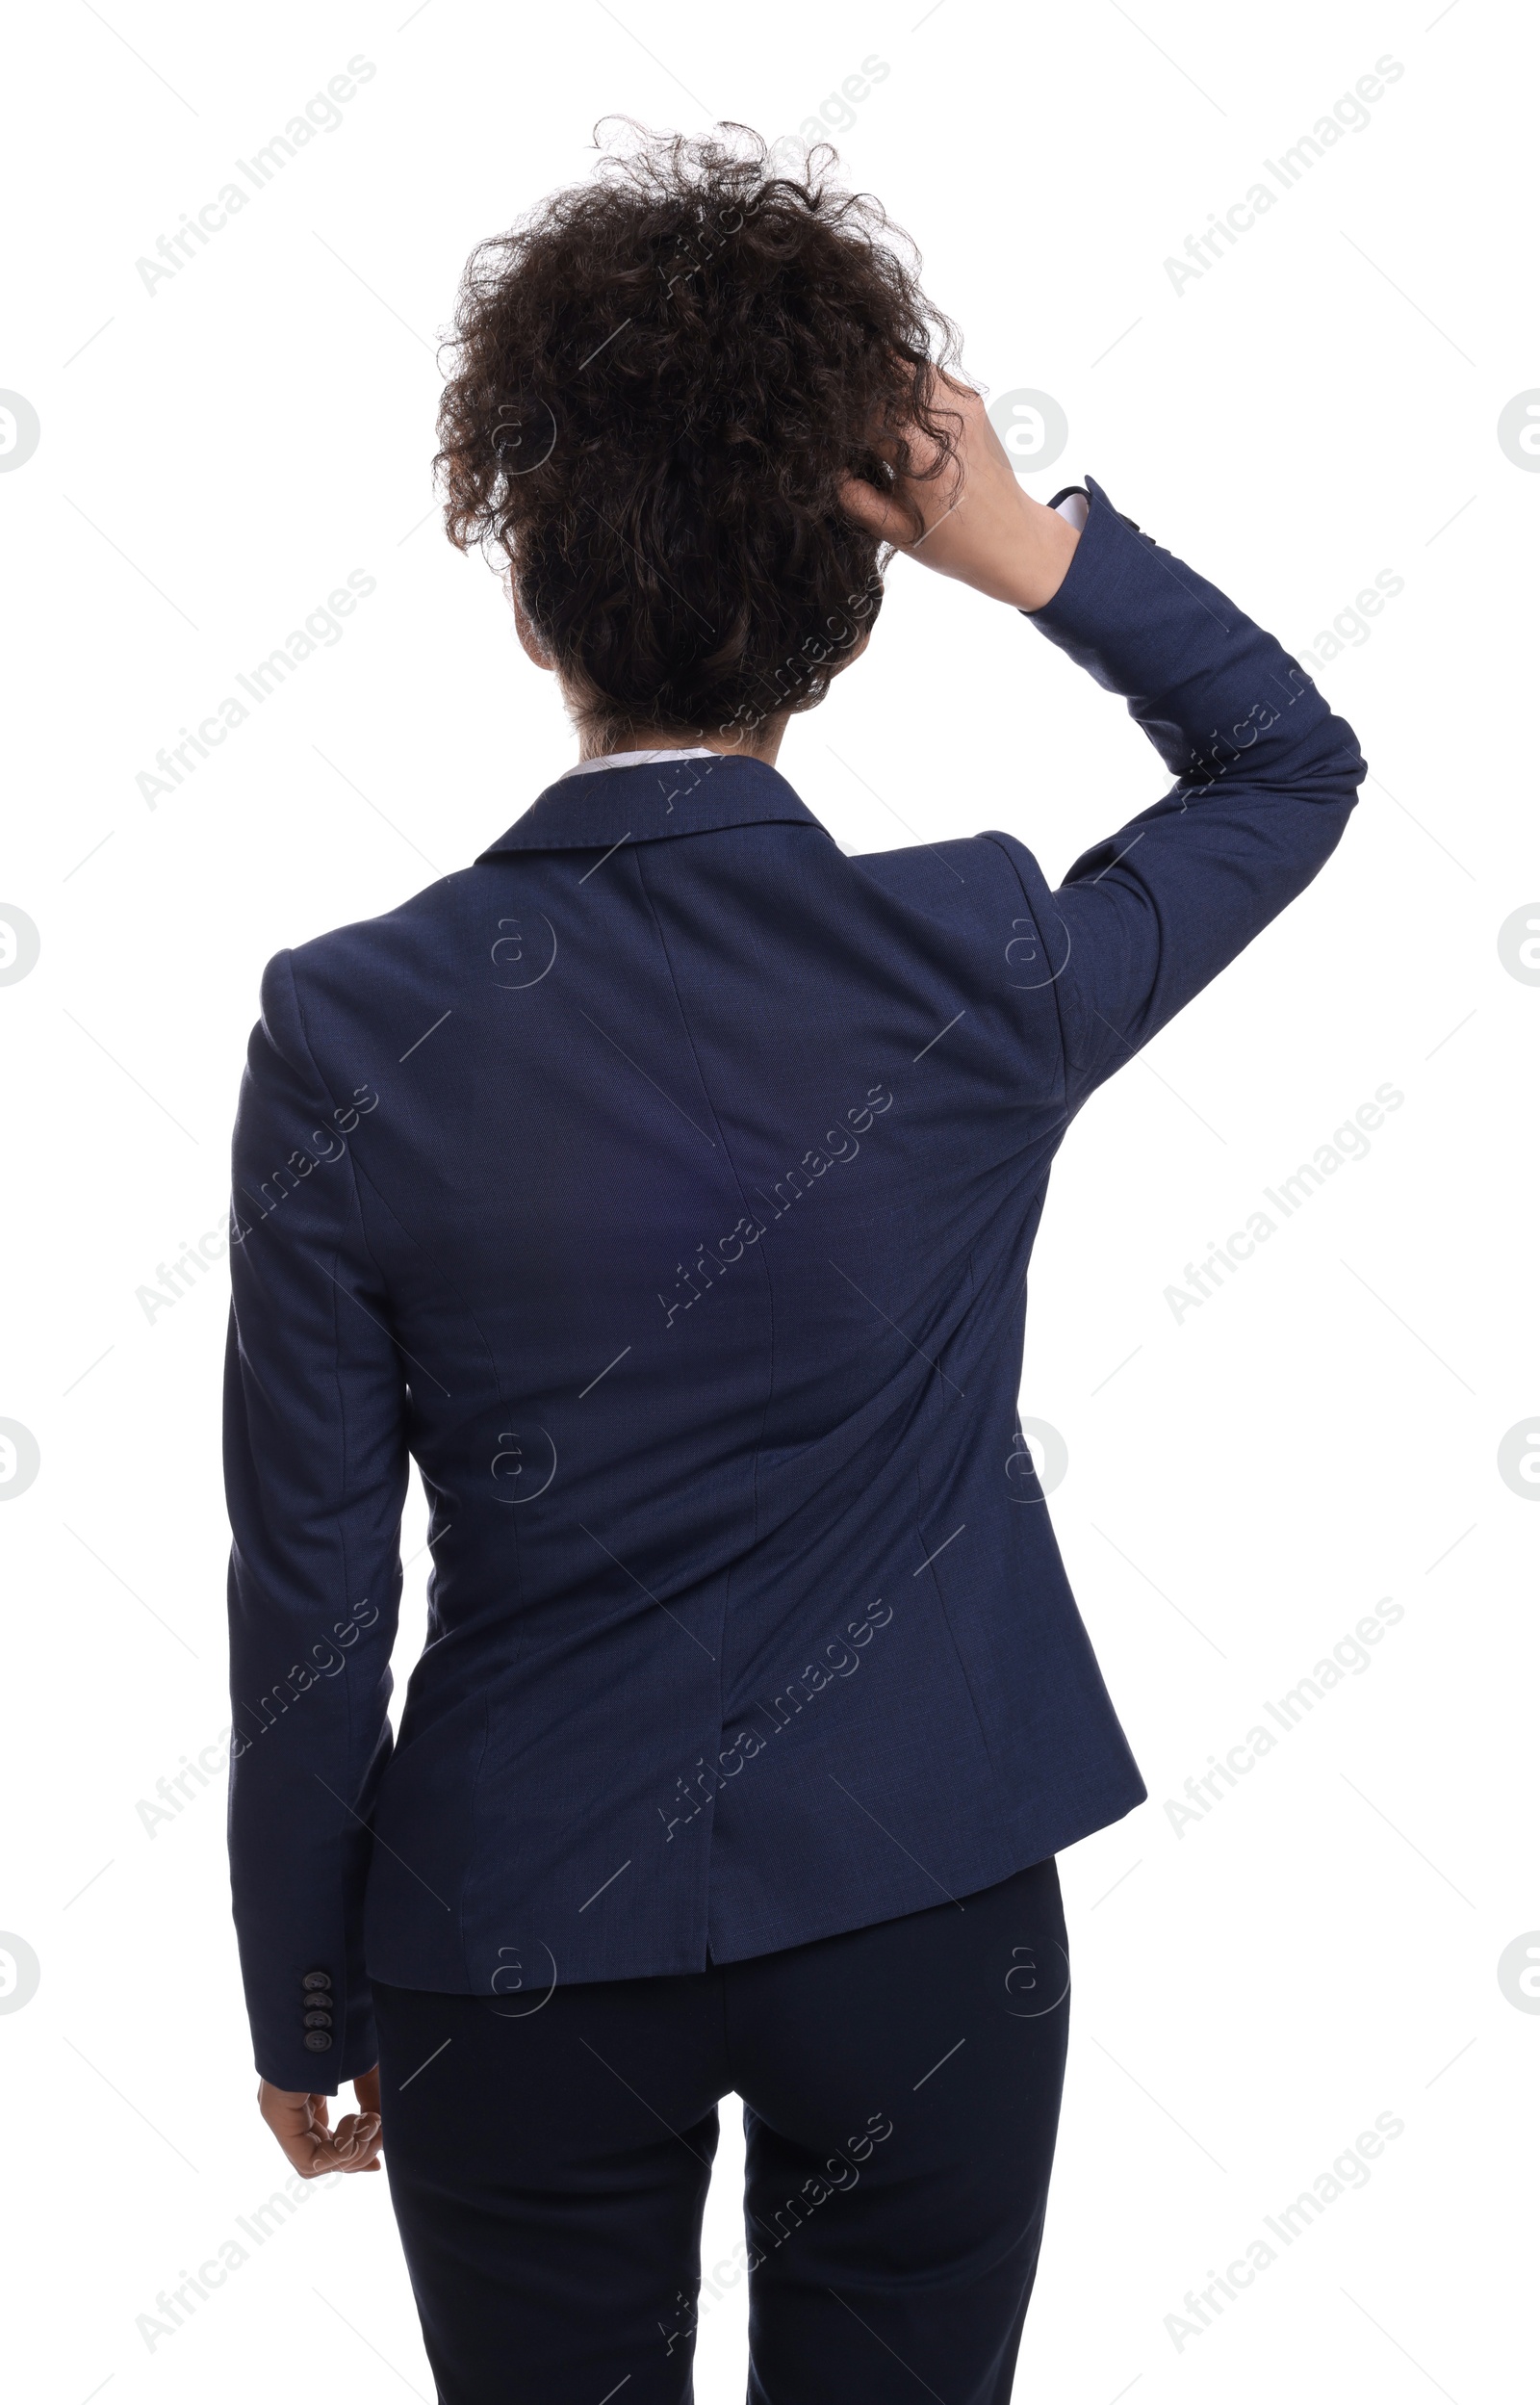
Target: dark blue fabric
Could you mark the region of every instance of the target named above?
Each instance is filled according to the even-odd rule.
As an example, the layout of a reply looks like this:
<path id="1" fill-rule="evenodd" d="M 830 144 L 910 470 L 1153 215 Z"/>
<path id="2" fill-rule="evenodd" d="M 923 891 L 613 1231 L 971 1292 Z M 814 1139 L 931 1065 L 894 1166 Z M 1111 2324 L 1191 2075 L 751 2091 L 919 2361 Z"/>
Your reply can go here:
<path id="1" fill-rule="evenodd" d="M 1068 1954 L 1056 1864 L 1050 1859 L 967 1899 L 696 1975 L 549 1987 L 543 1969 L 518 1993 L 450 1996 L 377 1983 L 384 2159 L 439 2405 L 515 2405 L 515 2401 L 689 2405 L 697 2326 L 747 2276 L 750 2303 L 748 2405 L 887 2405 L 926 2393 L 950 2405 L 1006 2405 L 1039 2256 L 1059 2116 L 1070 2005 Z M 718 2100 L 742 2096 L 746 2145 L 742 2239 L 701 2275 L 702 2211 L 718 2137 Z"/>
<path id="2" fill-rule="evenodd" d="M 234 1720 L 230 1818 L 235 1910 L 259 2070 L 284 2086 L 330 2089 L 374 2060 L 369 1980 L 484 1995 L 548 1954 L 564 1983 L 694 1972 L 916 1909 L 1000 1879 L 1129 1811 L 1145 1795 L 1077 1613 L 1017 1422 L 1026 1272 L 1052 1159 L 1078 1106 L 1308 883 L 1336 845 L 1365 768 L 1352 735 L 1275 641 L 1091 488 L 1090 515 L 1061 590 L 1032 623 L 1130 706 L 1177 784 L 1049 889 L 1029 849 L 1003 833 L 847 859 L 776 770 L 733 758 L 606 770 L 557 783 L 475 862 L 390 913 L 277 955 L 268 968 L 235 1128 L 226 1436 Z M 385 1708 L 400 1586 L 398 1513 L 414 1459 L 432 1508 L 428 1627 L 393 1751 Z M 331 1980 L 328 2020 L 305 2046 L 305 1974 Z M 956 807 L 985 816 L 994 795 L 959 763 Z"/>

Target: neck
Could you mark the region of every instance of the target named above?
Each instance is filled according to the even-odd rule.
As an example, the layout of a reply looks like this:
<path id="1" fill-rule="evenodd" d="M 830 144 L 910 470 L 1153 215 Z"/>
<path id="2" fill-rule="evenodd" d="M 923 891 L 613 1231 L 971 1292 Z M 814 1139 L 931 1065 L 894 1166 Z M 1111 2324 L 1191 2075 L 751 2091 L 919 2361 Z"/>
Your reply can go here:
<path id="1" fill-rule="evenodd" d="M 725 756 L 752 757 L 770 766 L 775 763 L 786 723 L 784 714 L 764 722 L 752 736 L 734 741 L 701 731 L 682 732 L 677 729 L 643 728 L 629 733 L 622 741 L 606 745 L 600 739 L 585 735 L 580 741 L 580 761 L 603 757 L 609 751 L 675 750 L 701 747 Z"/>

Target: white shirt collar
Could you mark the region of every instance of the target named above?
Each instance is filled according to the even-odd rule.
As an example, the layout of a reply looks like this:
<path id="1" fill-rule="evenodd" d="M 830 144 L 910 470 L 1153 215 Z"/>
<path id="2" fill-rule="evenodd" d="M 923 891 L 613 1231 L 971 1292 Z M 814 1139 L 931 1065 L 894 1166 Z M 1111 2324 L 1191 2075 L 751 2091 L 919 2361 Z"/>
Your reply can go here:
<path id="1" fill-rule="evenodd" d="M 689 759 L 718 757 L 709 747 L 698 746 L 686 748 L 627 751 L 613 753 L 582 761 L 566 770 L 558 780 L 609 768 L 641 765 Z"/>

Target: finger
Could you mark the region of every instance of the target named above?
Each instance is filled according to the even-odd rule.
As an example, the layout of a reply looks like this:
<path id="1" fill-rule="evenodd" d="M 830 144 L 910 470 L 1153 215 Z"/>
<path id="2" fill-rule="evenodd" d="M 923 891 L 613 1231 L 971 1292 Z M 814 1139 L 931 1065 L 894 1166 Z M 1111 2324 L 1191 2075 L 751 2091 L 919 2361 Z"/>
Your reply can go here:
<path id="1" fill-rule="evenodd" d="M 333 2167 L 341 2171 L 354 2171 L 364 2168 L 378 2151 L 380 2134 L 377 2129 L 369 2129 L 337 2147 Z"/>
<path id="2" fill-rule="evenodd" d="M 295 2171 L 305 2178 L 319 2177 L 324 2170 L 334 2167 L 329 2160 L 329 2141 L 321 2139 L 308 2131 L 282 2131 L 274 2129 L 274 2133 L 283 2153 Z"/>
<path id="3" fill-rule="evenodd" d="M 364 2124 L 357 2136 L 336 2149 L 336 2162 L 330 2166 L 338 2172 L 368 2172 L 379 2159 L 379 2125 Z"/>
<path id="4" fill-rule="evenodd" d="M 325 2101 L 316 2096 L 279 2089 L 265 2082 L 259 2090 L 259 2109 L 289 2161 L 302 2176 L 311 2177 L 328 2166 L 330 2140 L 325 2132 L 323 2111 L 319 2133 L 315 2126 L 317 2109 Z"/>
<path id="5" fill-rule="evenodd" d="M 837 497 L 841 509 L 866 530 L 885 541 L 899 543 L 912 540 L 912 521 L 908 513 L 871 485 L 859 478 L 851 478 L 843 480 L 838 488 Z"/>
<path id="6" fill-rule="evenodd" d="M 376 2167 L 382 2135 L 378 2118 L 367 2116 L 351 2116 L 339 2128 L 334 2144 L 334 2168 L 349 2173 Z"/>
<path id="7" fill-rule="evenodd" d="M 290 2158 L 304 2177 L 318 2178 L 350 2168 L 349 2157 L 340 2149 L 332 2134 L 311 2133 L 308 2141 L 309 2153 L 297 2152 Z"/>

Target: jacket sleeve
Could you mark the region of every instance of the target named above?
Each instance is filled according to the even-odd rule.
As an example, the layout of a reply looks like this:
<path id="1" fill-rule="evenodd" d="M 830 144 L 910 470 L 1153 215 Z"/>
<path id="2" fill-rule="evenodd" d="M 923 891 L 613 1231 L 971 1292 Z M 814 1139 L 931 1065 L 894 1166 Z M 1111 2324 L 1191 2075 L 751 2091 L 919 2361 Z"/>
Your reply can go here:
<path id="1" fill-rule="evenodd" d="M 234 1136 L 231 1240 L 232 1306 L 226 1360 L 224 1424 L 225 1488 L 233 1537 L 228 1586 L 232 1714 L 229 1839 L 234 1914 L 258 2074 L 286 2089 L 332 2093 L 377 2059 L 360 1932 L 372 1799 L 393 1743 L 386 1710 L 400 1588 L 399 1527 L 407 1472 L 405 1384 L 381 1277 L 368 1250 L 349 1138 L 378 1099 L 367 1087 L 330 1093 L 307 1046 L 291 953 L 279 953 L 263 976 L 262 1017 L 251 1036 Z"/>
<path id="2" fill-rule="evenodd" d="M 1100 486 L 1089 479 L 1090 512 L 1060 591 L 1029 620 L 1107 689 L 1121 695 L 1176 782 L 1161 799 L 1082 855 L 1052 892 L 1030 850 L 1011 836 L 994 836 L 1014 860 L 1038 929 L 1040 983 L 1053 983 L 1064 1033 L 1068 1112 L 1154 1035 L 1309 884 L 1337 844 L 1367 768 L 1351 728 L 1333 714 L 1298 663 L 1219 590 L 1116 511 Z"/>

